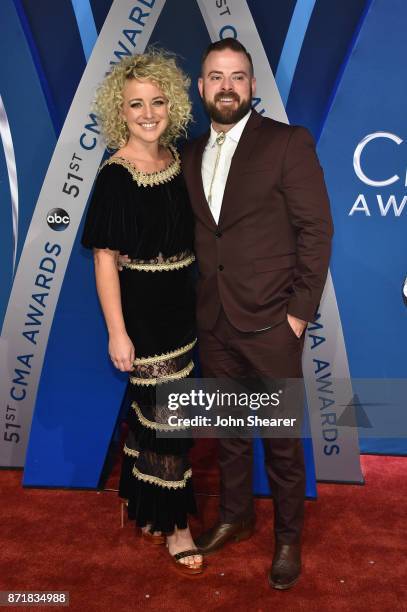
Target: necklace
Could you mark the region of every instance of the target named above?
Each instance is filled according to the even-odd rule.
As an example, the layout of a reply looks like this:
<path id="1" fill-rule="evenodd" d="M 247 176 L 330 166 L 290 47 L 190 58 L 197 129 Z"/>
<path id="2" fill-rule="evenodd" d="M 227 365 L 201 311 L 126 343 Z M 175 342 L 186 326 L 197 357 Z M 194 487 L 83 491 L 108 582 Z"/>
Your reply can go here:
<path id="1" fill-rule="evenodd" d="M 132 176 L 133 180 L 140 186 L 147 187 L 162 184 L 172 180 L 176 176 L 180 173 L 180 156 L 176 149 L 171 144 L 169 147 L 173 157 L 172 161 L 163 169 L 157 171 L 149 172 L 142 171 L 137 168 L 133 162 L 126 158 L 115 156 L 111 157 L 104 162 L 99 169 L 99 173 L 105 165 L 117 164 L 126 168 Z"/>
<path id="2" fill-rule="evenodd" d="M 216 158 L 213 171 L 209 189 L 208 198 L 208 203 L 210 208 L 212 208 L 212 191 L 215 178 L 219 163 L 221 151 L 221 148 L 226 138 L 226 134 L 223 132 L 219 132 L 216 138 L 217 150 Z"/>

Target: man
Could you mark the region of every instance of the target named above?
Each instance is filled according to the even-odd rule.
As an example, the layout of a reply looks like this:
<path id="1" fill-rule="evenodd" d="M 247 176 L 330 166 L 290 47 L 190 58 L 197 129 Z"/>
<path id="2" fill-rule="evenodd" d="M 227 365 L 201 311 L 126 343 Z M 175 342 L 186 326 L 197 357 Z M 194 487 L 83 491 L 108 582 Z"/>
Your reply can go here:
<path id="1" fill-rule="evenodd" d="M 312 138 L 305 128 L 289 126 L 261 116 L 250 108 L 256 85 L 251 57 L 244 47 L 235 39 L 224 39 L 210 45 L 204 55 L 198 87 L 205 107 L 211 119 L 210 132 L 186 145 L 183 156 L 184 172 L 196 220 L 195 246 L 199 270 L 197 297 L 197 314 L 202 372 L 205 377 L 241 378 L 245 377 L 298 378 L 302 376 L 301 359 L 306 324 L 315 318 L 328 270 L 332 226 L 326 189 Z M 304 510 L 305 478 L 302 446 L 300 439 L 264 439 L 265 464 L 273 495 L 275 550 L 268 581 L 276 589 L 288 589 L 297 581 L 301 568 L 300 544 Z M 221 476 L 220 519 L 213 529 L 198 538 L 197 544 L 203 555 L 215 552 L 229 542 L 242 540 L 253 534 L 254 516 L 251 474 L 252 468 L 251 439 L 219 439 L 219 460 Z"/>

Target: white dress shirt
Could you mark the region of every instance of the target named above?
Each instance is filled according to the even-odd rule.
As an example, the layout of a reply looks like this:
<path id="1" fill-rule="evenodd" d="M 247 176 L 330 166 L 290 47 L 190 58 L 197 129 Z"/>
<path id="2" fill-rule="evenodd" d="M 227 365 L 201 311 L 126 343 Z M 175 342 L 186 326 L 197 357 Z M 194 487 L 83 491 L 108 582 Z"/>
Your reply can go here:
<path id="1" fill-rule="evenodd" d="M 250 110 L 242 119 L 227 132 L 225 140 L 221 147 L 220 155 L 218 164 L 213 182 L 210 208 L 215 222 L 218 223 L 221 209 L 224 192 L 227 179 L 232 159 L 245 126 L 250 116 L 251 112 Z M 205 194 L 207 201 L 214 171 L 218 149 L 218 145 L 215 140 L 218 135 L 211 124 L 209 139 L 203 154 L 201 171 L 203 184 Z"/>

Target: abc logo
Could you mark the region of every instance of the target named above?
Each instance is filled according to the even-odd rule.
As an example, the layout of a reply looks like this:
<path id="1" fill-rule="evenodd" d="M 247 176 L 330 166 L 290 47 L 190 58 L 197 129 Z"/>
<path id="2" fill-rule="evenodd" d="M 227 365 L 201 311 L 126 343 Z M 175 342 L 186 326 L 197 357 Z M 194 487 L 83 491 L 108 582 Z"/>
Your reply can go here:
<path id="1" fill-rule="evenodd" d="M 70 222 L 70 218 L 67 212 L 63 209 L 58 208 L 54 208 L 49 211 L 47 215 L 47 222 L 49 227 L 55 231 L 63 231 L 68 227 Z"/>

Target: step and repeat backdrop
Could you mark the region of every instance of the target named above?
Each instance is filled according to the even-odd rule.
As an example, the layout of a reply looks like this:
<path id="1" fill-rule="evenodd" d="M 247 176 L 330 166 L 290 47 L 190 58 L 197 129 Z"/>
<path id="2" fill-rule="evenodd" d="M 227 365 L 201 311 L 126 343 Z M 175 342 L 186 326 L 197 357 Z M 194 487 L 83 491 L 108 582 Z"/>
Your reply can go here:
<path id="1" fill-rule="evenodd" d="M 177 53 L 185 70 L 191 75 L 194 122 L 189 137 L 200 135 L 209 125 L 196 89 L 202 52 L 211 41 L 230 36 L 239 38 L 253 55 L 258 91 L 252 103 L 258 112 L 285 122 L 307 126 L 315 136 L 330 195 L 335 228 L 332 262 L 317 320 L 307 331 L 304 359 L 308 415 L 304 439 L 307 461 L 308 495 L 315 495 L 315 480 L 362 483 L 359 451 L 407 454 L 407 442 L 401 430 L 394 435 L 366 437 L 356 429 L 358 406 L 352 379 L 407 379 L 406 339 L 407 171 L 405 108 L 407 103 L 407 84 L 405 76 L 407 5 L 403 0 L 125 0 L 2 0 L 0 7 L 0 48 L 3 60 L 0 66 L 0 325 L 0 466 L 24 467 L 24 484 L 39 486 L 96 487 L 124 408 L 125 375 L 114 370 L 107 355 L 107 337 L 94 285 L 92 258 L 79 244 L 84 213 L 96 173 L 105 152 L 96 116 L 90 111 L 95 88 L 113 64 L 153 43 Z M 256 444 L 255 490 L 267 493 L 260 444 Z"/>

